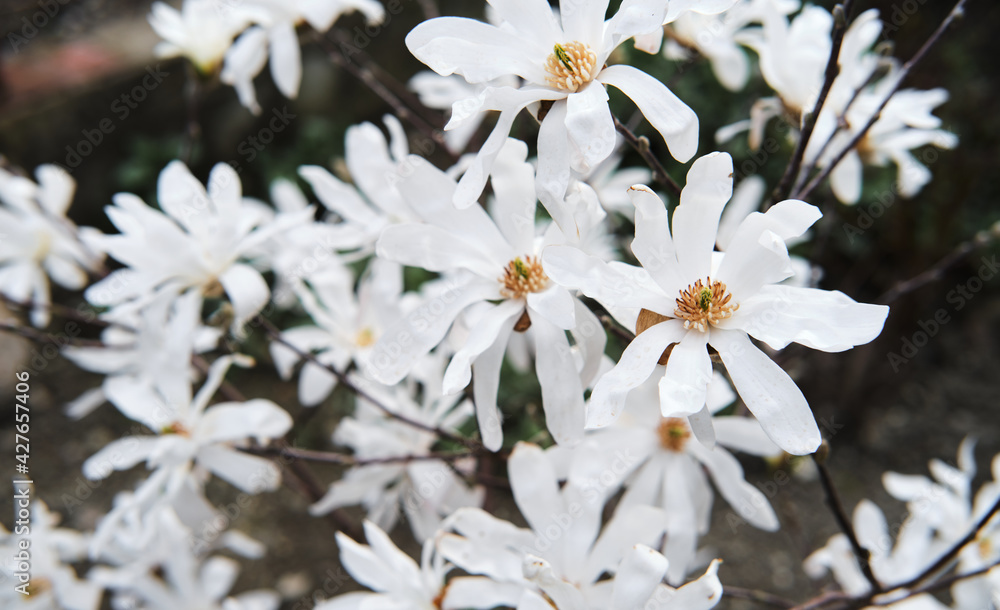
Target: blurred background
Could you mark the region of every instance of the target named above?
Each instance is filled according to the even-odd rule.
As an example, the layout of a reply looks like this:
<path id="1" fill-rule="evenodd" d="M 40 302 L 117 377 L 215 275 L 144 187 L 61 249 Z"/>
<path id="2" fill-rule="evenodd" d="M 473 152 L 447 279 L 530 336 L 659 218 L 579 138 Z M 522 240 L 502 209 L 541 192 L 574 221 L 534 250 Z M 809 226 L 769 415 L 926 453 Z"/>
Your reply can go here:
<path id="1" fill-rule="evenodd" d="M 281 176 L 295 179 L 298 165 L 319 164 L 337 170 L 346 127 L 366 120 L 379 125 L 389 106 L 353 76 L 333 64 L 321 44 L 303 42 L 304 75 L 298 100 L 286 100 L 273 88 L 267 68 L 255 82 L 263 113 L 257 118 L 240 105 L 232 88 L 197 78 L 183 60 L 159 60 L 152 53 L 158 39 L 146 22 L 151 2 L 125 0 L 0 0 L 0 152 L 5 164 L 33 172 L 36 165 L 55 162 L 71 170 L 78 190 L 69 214 L 76 223 L 113 231 L 102 212 L 115 193 L 128 191 L 154 203 L 157 173 L 171 160 L 183 156 L 202 181 L 216 162 L 228 162 L 239 170 L 245 194 L 267 200 L 270 181 Z M 999 254 L 996 245 L 974 248 L 926 284 L 895 299 L 881 338 L 844 355 L 789 349 L 780 358 L 803 390 L 831 444 L 830 466 L 849 511 L 863 497 L 874 499 L 894 522 L 904 509 L 880 487 L 883 470 L 925 475 L 931 457 L 954 463 L 959 441 L 968 434 L 979 439 L 975 453 L 982 473 L 1000 446 L 1000 273 L 969 298 L 955 299 L 953 293 Z M 1000 219 L 1000 83 L 993 63 L 1000 54 L 1000 4 L 973 0 L 966 14 L 932 51 L 904 85 L 922 89 L 947 87 L 952 98 L 935 112 L 961 142 L 956 150 L 925 149 L 923 157 L 935 178 L 911 201 L 890 194 L 896 168 L 866 169 L 864 196 L 855 208 L 836 204 L 826 186 L 809 198 L 826 214 L 816 229 L 824 247 L 805 245 L 801 252 L 824 269 L 821 287 L 841 290 L 859 301 L 875 302 L 901 282 L 917 276 Z M 142 467 L 87 485 L 79 465 L 97 449 L 130 430 L 132 424 L 108 405 L 77 423 L 62 415 L 62 406 L 101 380 L 56 357 L 31 382 L 34 491 L 73 528 L 88 529 L 109 509 L 114 492 L 131 486 L 145 474 Z M 743 526 L 735 537 L 725 518 L 732 511 L 718 498 L 712 531 L 704 542 L 726 558 L 720 574 L 724 584 L 754 587 L 803 600 L 830 583 L 809 581 L 799 562 L 838 530 L 806 468 L 791 483 L 774 487 L 776 468 L 798 470 L 792 465 L 744 461 L 749 482 L 774 490 L 772 501 L 784 527 L 772 535 Z M 234 525 L 268 545 L 267 558 L 248 563 L 234 591 L 281 583 L 291 609 L 338 568 L 332 524 L 306 516 L 307 501 L 292 489 L 257 498 Z M 624 49 L 635 64 L 662 79 L 699 114 L 702 131 L 699 155 L 715 150 L 714 130 L 748 116 L 751 102 L 769 92 L 758 74 L 743 93 L 731 93 L 717 83 L 706 61 L 673 62 Z M 401 40 L 435 3 L 442 13 L 478 16 L 479 4 L 454 0 L 431 3 L 406 0 L 364 51 L 400 89 L 422 67 L 406 50 Z M 905 21 L 886 37 L 896 58 L 908 59 L 945 17 L 953 3 L 924 0 L 861 0 L 854 11 L 875 7 L 890 23 L 897 11 Z M 262 340 L 248 347 L 260 364 L 253 372 L 234 371 L 234 382 L 248 396 L 268 396 L 298 415 L 294 383 L 282 383 L 273 372 Z M 348 397 L 336 393 L 294 432 L 302 447 L 329 448 L 329 433 L 348 408 Z M 39 354 L 41 345 L 0 334 L 0 391 L 7 397 L 17 371 Z M 532 379 L 517 379 L 503 406 L 508 413 L 520 413 L 533 398 Z M 5 404 L 0 422 L 0 455 L 13 455 L 12 405 Z M 266 147 L 253 144 L 276 112 L 292 118 Z M 792 149 L 788 146 L 758 169 L 774 186 Z M 720 148 L 733 154 L 736 165 L 755 158 L 742 137 Z M 670 159 L 658 138 L 650 138 L 668 169 L 682 185 L 686 168 Z M 361 17 L 348 15 L 335 28 L 351 38 L 364 27 Z M 532 118 L 523 115 L 512 133 L 533 141 Z M 496 493 L 498 516 L 518 519 L 510 500 Z M 212 484 L 209 493 L 219 503 L 231 502 L 232 488 Z M 322 487 L 337 476 L 337 468 L 313 468 Z M 0 522 L 11 527 L 8 494 L 0 494 Z M 906 341 L 920 343 L 920 332 L 932 335 L 910 358 L 902 350 Z M 56 290 L 53 300 L 75 306 L 82 296 Z M 626 100 L 611 97 L 620 117 L 633 112 Z M 719 607 L 748 608 L 750 603 L 726 599 Z M 949 322 L 935 326 L 930 323 L 943 309 Z M 96 337 L 99 329 L 85 328 L 83 336 Z M 155 87 L 141 85 L 153 73 Z M 394 538 L 408 539 L 403 525 Z M 626 163 L 642 163 L 631 153 Z M 59 318 L 49 330 L 59 333 Z"/>

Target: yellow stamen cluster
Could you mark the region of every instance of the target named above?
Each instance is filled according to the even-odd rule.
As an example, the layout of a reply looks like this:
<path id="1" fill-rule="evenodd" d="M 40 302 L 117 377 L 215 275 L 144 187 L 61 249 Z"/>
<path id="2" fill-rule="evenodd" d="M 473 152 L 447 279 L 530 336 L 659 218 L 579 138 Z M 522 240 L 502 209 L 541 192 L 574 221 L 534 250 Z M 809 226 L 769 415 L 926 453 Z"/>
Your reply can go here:
<path id="1" fill-rule="evenodd" d="M 529 293 L 541 292 L 549 286 L 549 279 L 545 273 L 538 257 L 528 256 L 523 258 L 518 257 L 509 262 L 502 276 L 498 279 L 501 284 L 500 293 L 504 298 L 520 298 Z"/>
<path id="2" fill-rule="evenodd" d="M 548 56 L 545 67 L 550 76 L 546 78 L 547 83 L 554 88 L 570 92 L 576 92 L 581 87 L 591 81 L 597 73 L 597 56 L 587 45 L 576 41 L 563 44 L 555 44 L 553 53 Z"/>
<path id="3" fill-rule="evenodd" d="M 657 430 L 660 441 L 660 445 L 665 449 L 676 452 L 682 451 L 691 435 L 690 429 L 684 418 L 662 418 Z"/>
<path id="4" fill-rule="evenodd" d="M 190 432 L 182 423 L 178 422 L 174 422 L 170 424 L 165 426 L 161 430 L 161 434 L 176 434 L 187 437 L 190 437 Z"/>
<path id="5" fill-rule="evenodd" d="M 680 293 L 680 297 L 676 299 L 676 308 L 674 313 L 677 318 L 684 320 L 685 329 L 696 328 L 701 331 L 705 331 L 709 325 L 713 325 L 730 317 L 739 307 L 739 303 L 730 303 L 732 296 L 728 291 L 725 284 L 707 278 L 706 283 L 699 280 Z"/>
<path id="6" fill-rule="evenodd" d="M 356 334 L 355 343 L 358 347 L 368 347 L 375 343 L 375 339 L 374 334 L 371 328 L 365 327 Z"/>

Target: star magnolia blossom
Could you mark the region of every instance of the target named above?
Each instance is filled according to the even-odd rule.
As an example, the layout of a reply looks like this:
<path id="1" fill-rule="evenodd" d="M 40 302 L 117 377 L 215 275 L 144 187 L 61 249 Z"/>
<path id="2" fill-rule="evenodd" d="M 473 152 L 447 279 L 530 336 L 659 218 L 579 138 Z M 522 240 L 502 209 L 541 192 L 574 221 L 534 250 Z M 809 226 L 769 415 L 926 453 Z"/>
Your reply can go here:
<path id="1" fill-rule="evenodd" d="M 475 460 L 455 460 L 450 464 L 437 459 L 377 463 L 388 458 L 404 456 L 426 456 L 439 438 L 433 433 L 413 426 L 390 416 L 364 399 L 359 399 L 355 414 L 342 420 L 332 438 L 336 444 L 351 448 L 356 459 L 377 462 L 352 468 L 331 485 L 326 495 L 309 508 L 312 515 L 321 515 L 343 506 L 363 505 L 369 518 L 383 529 L 391 531 L 403 509 L 415 538 L 420 541 L 430 538 L 439 527 L 443 518 L 459 507 L 480 505 L 484 495 L 484 488 L 467 486 L 458 474 L 472 474 Z M 460 395 L 444 397 L 429 384 L 423 384 L 420 405 L 410 394 L 414 391 L 402 385 L 381 389 L 369 387 L 368 391 L 398 414 L 428 426 L 454 432 L 473 415 L 472 405 Z M 432 358 L 437 366 L 433 372 L 439 380 L 444 361 Z"/>
<path id="2" fill-rule="evenodd" d="M 50 319 L 50 294 L 49 277 L 59 285 L 72 290 L 79 290 L 88 283 L 87 271 L 96 271 L 102 259 L 81 243 L 80 236 L 88 233 L 86 228 L 78 230 L 65 216 L 74 194 L 76 185 L 71 176 L 63 169 L 54 165 L 41 165 L 36 170 L 37 183 L 0 168 L 0 249 L 0 291 L 9 298 L 21 302 L 32 301 L 31 321 L 34 326 L 45 327 Z"/>
<path id="3" fill-rule="evenodd" d="M 341 15 L 358 10 L 363 13 L 369 24 L 379 24 L 385 16 L 382 4 L 374 0 L 244 0 L 239 7 L 255 25 L 242 34 L 226 53 L 221 80 L 236 87 L 242 104 L 256 114 L 260 113 L 252 81 L 262 69 L 265 60 L 270 56 L 271 73 L 278 90 L 288 98 L 295 99 L 299 90 L 302 73 L 301 55 L 296 27 L 300 23 L 307 23 L 318 32 L 326 32 Z"/>
<path id="4" fill-rule="evenodd" d="M 783 450 L 800 455 L 812 453 L 822 440 L 819 429 L 804 396 L 787 374 L 750 341 L 748 334 L 778 350 L 793 342 L 833 353 L 873 340 L 881 330 L 889 308 L 857 303 L 840 292 L 776 285 L 792 274 L 784 239 L 801 234 L 821 216 L 817 208 L 801 201 L 787 200 L 772 206 L 765 214 L 753 213 L 740 224 L 723 254 L 714 251 L 720 216 L 732 192 L 732 161 L 728 154 L 713 153 L 694 162 L 669 229 L 665 206 L 649 188 L 637 185 L 630 190 L 636 209 L 636 236 L 630 247 L 643 268 L 604 262 L 570 247 L 550 246 L 542 255 L 548 274 L 554 281 L 598 300 L 625 325 L 636 329 L 637 336 L 626 349 L 616 367 L 597 382 L 588 406 L 587 427 L 605 427 L 620 415 L 628 392 L 645 381 L 659 364 L 666 364 L 659 383 L 661 412 L 665 417 L 698 413 L 705 405 L 707 388 L 713 374 L 709 348 L 717 352 L 742 399 L 770 437 Z"/>
<path id="5" fill-rule="evenodd" d="M 238 7 L 238 3 L 232 3 L 221 0 L 184 0 L 180 11 L 163 2 L 154 2 L 148 20 L 153 29 L 163 40 L 155 49 L 156 56 L 163 58 L 181 56 L 187 57 L 201 73 L 210 74 L 216 70 L 237 34 L 249 24 L 249 15 Z"/>
<path id="6" fill-rule="evenodd" d="M 663 512 L 650 506 L 633 506 L 619 512 L 602 528 L 603 502 L 590 496 L 577 481 L 598 475 L 609 466 L 601 459 L 580 460 L 570 480 L 560 487 L 553 458 L 534 444 L 518 443 L 508 460 L 508 471 L 515 500 L 530 529 L 519 528 L 478 509 L 460 509 L 448 521 L 438 539 L 438 549 L 446 559 L 473 576 L 453 580 L 445 598 L 446 603 L 456 598 L 479 601 L 465 606 L 480 608 L 507 606 L 527 609 L 554 607 L 560 610 L 632 609 L 647 607 L 698 610 L 714 607 L 721 597 L 721 586 L 716 575 L 717 565 L 714 561 L 702 577 L 676 590 L 660 583 L 668 568 L 668 560 L 646 545 L 654 543 L 663 533 Z M 599 580 L 606 571 L 615 575 L 613 579 Z"/>
<path id="7" fill-rule="evenodd" d="M 626 489 L 615 511 L 643 505 L 664 508 L 666 538 L 662 550 L 669 562 L 668 580 L 673 583 L 682 582 L 695 562 L 698 537 L 708 532 L 713 492 L 706 473 L 739 517 L 735 524 L 742 525 L 744 520 L 759 528 L 774 532 L 779 526 L 778 519 L 763 493 L 745 480 L 742 466 L 725 447 L 760 456 L 771 457 L 781 454 L 781 450 L 765 435 L 756 420 L 739 416 L 714 416 L 718 411 L 732 403 L 736 397 L 721 374 L 715 373 L 709 388 L 704 418 L 661 417 L 655 380 L 650 379 L 630 394 L 625 414 L 609 427 L 589 433 L 584 443 L 572 448 L 557 445 L 547 450 L 559 462 L 565 461 L 571 471 L 574 463 L 600 456 L 605 464 L 621 463 L 615 470 L 617 480 L 610 484 L 603 478 L 585 482 L 588 489 L 611 497 L 623 485 Z M 694 437 L 698 434 L 712 436 L 710 445 Z"/>
<path id="8" fill-rule="evenodd" d="M 161 172 L 158 183 L 158 203 L 165 213 L 152 209 L 134 194 L 120 193 L 114 197 L 115 205 L 106 207 L 106 213 L 122 234 L 95 236 L 89 241 L 129 267 L 117 271 L 87 289 L 85 296 L 93 305 L 141 308 L 162 292 L 179 293 L 193 287 L 206 296 L 221 296 L 224 290 L 233 306 L 233 333 L 239 333 L 243 325 L 268 302 L 270 291 L 260 272 L 239 259 L 275 234 L 310 220 L 315 212 L 311 207 L 292 214 L 278 216 L 266 223 L 273 216 L 259 204 L 243 198 L 238 174 L 227 164 L 219 164 L 212 170 L 207 191 L 182 162 L 174 160 Z"/>
<path id="9" fill-rule="evenodd" d="M 452 274 L 452 290 L 418 307 L 383 334 L 370 357 L 367 374 L 381 383 L 396 384 L 412 369 L 416 361 L 441 341 L 457 317 L 463 313 L 468 317 L 470 332 L 465 344 L 454 356 L 444 376 L 445 393 L 458 392 L 472 380 L 478 421 L 484 444 L 493 451 L 502 445 L 500 414 L 496 401 L 501 364 L 512 331 L 527 331 L 533 339 L 536 371 L 540 382 L 547 425 L 557 442 L 573 442 L 583 437 L 583 384 L 595 375 L 603 349 L 604 333 L 590 333 L 576 342 L 585 347 L 587 364 L 579 371 L 565 332 L 577 327 L 577 319 L 599 326 L 594 315 L 564 288 L 551 282 L 538 256 L 542 247 L 560 232 L 554 229 L 536 237 L 535 213 L 537 204 L 533 189 L 533 170 L 525 160 L 527 149 L 523 142 L 511 140 L 500 160 L 494 184 L 496 195 L 492 217 L 478 205 L 458 210 L 451 204 L 456 182 L 419 157 L 411 157 L 413 172 L 400 183 L 400 192 L 423 217 L 425 222 L 386 227 L 377 245 L 377 255 L 404 264 Z"/>
<path id="10" fill-rule="evenodd" d="M 348 593 L 317 604 L 315 610 L 358 610 L 362 608 L 395 608 L 413 610 L 434 610 L 468 608 L 469 604 L 455 604 L 443 599 L 447 588 L 444 581 L 446 574 L 451 568 L 435 550 L 433 539 L 424 543 L 420 565 L 396 546 L 383 530 L 367 519 L 364 523 L 365 538 L 370 545 L 361 545 L 339 531 L 336 536 L 340 551 L 340 560 L 347 572 L 359 583 L 369 588 L 374 592 Z"/>
<path id="11" fill-rule="evenodd" d="M 525 81 L 521 87 L 486 87 L 478 96 L 455 102 L 447 129 L 454 129 L 485 111 L 500 110 L 500 118 L 454 192 L 454 203 L 461 207 L 471 205 L 480 195 L 517 114 L 527 106 L 542 102 L 539 117 L 537 191 L 545 205 L 563 199 L 573 170 L 584 174 L 613 153 L 617 135 L 608 103 L 607 84 L 617 88 L 630 97 L 665 140 L 673 157 L 686 162 L 697 151 L 698 119 L 694 112 L 659 81 L 629 65 L 604 66 L 611 52 L 628 38 L 656 27 L 663 21 L 667 4 L 661 0 L 627 0 L 611 19 L 604 21 L 608 1 L 565 3 L 557 20 L 547 0 L 494 0 L 490 3 L 503 23 L 500 27 L 467 18 L 441 17 L 420 24 L 406 37 L 406 45 L 415 56 L 440 75 L 458 74 L 474 85 L 515 74 Z"/>

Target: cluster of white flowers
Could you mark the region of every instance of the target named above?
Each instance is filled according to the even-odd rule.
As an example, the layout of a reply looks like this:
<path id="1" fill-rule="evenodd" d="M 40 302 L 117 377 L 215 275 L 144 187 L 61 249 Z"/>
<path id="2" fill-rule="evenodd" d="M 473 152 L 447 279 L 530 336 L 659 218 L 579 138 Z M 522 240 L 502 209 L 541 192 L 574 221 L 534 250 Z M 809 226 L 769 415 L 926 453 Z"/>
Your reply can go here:
<path id="1" fill-rule="evenodd" d="M 83 463 L 83 475 L 96 481 L 144 463 L 150 474 L 119 496 L 92 533 L 54 529 L 52 516 L 36 504 L 36 594 L 50 596 L 52 606 L 92 610 L 106 592 L 119 608 L 277 609 L 280 595 L 267 589 L 226 597 L 237 575 L 234 561 L 210 553 L 224 548 L 250 558 L 264 554 L 260 544 L 235 530 L 204 533 L 218 513 L 204 493 L 212 474 L 248 497 L 277 489 L 284 473 L 272 456 L 301 461 L 290 411 L 266 398 L 247 398 L 226 379 L 232 366 L 247 368 L 269 355 L 280 379 L 297 381 L 301 407 L 318 407 L 341 386 L 353 406 L 328 440 L 348 468 L 308 509 L 313 517 L 360 505 L 367 546 L 340 532 L 337 541 L 346 571 L 372 592 L 346 593 L 316 608 L 708 609 L 722 598 L 718 557 L 698 548 L 709 527 L 714 489 L 753 526 L 774 532 L 780 520 L 731 451 L 759 458 L 815 453 L 824 439 L 803 392 L 772 355 L 792 344 L 837 353 L 874 340 L 882 330 L 889 309 L 815 286 L 819 272 L 789 252 L 822 216 L 818 206 L 792 198 L 761 209 L 765 180 L 754 175 L 735 185 L 732 156 L 704 150 L 697 112 L 654 77 L 624 62 L 634 48 L 676 59 L 704 55 L 724 88 L 740 90 L 751 76 L 751 48 L 775 96 L 755 102 L 750 120 L 725 130 L 726 137 L 746 128 L 757 147 L 768 119 L 781 115 L 800 127 L 817 102 L 832 46 L 833 16 L 796 0 L 625 0 L 608 19 L 608 0 L 573 0 L 554 10 L 546 0 L 489 0 L 488 21 L 442 16 L 418 24 L 405 39 L 408 50 L 430 68 L 409 82 L 426 106 L 450 110 L 446 143 L 459 162 L 445 169 L 410 151 L 400 119 L 349 127 L 342 167 L 300 166 L 303 189 L 290 177 L 273 183 L 270 204 L 244 195 L 237 170 L 220 162 L 203 183 L 179 160 L 161 170 L 154 207 L 133 194 L 119 193 L 105 210 L 117 234 L 73 226 L 65 217 L 75 182 L 57 166 L 41 166 L 35 181 L 0 168 L 0 289 L 11 302 L 31 304 L 31 324 L 44 328 L 51 318 L 48 278 L 100 309 L 101 345 L 69 345 L 62 354 L 81 368 L 104 375 L 102 384 L 66 407 L 79 420 L 106 401 L 144 430 L 110 442 Z M 902 195 L 914 195 L 931 176 L 910 151 L 927 143 L 950 149 L 956 141 L 930 112 L 947 98 L 945 90 L 895 92 L 900 66 L 871 49 L 881 29 L 876 11 L 866 11 L 843 33 L 838 72 L 801 160 L 823 169 L 895 93 L 860 143 L 831 173 L 832 191 L 844 203 L 860 200 L 862 164 L 897 164 Z M 302 79 L 298 24 L 325 33 L 342 13 L 359 10 L 373 24 L 385 14 L 375 0 L 184 0 L 180 9 L 156 2 L 149 20 L 162 39 L 158 54 L 186 56 L 204 77 L 232 84 L 246 108 L 259 113 L 253 81 L 269 57 L 276 88 L 293 99 Z M 911 503 L 911 515 L 890 549 L 885 518 L 870 502 L 859 504 L 854 524 L 877 578 L 887 586 L 915 579 L 972 530 L 980 536 L 954 557 L 960 572 L 982 571 L 952 588 L 956 608 L 980 608 L 1000 592 L 1000 530 L 995 519 L 976 529 L 1000 493 L 1000 457 L 993 464 L 994 481 L 971 499 L 971 443 L 964 444 L 957 469 L 934 462 L 935 479 L 886 474 L 888 492 Z M 662 168 L 623 167 L 620 133 L 633 136 L 642 155 L 661 144 L 637 137 L 613 115 L 608 86 L 624 92 L 686 170 L 683 188 L 666 201 L 650 185 Z M 860 598 L 871 592 L 849 539 L 840 535 L 805 561 L 810 575 L 832 571 L 847 594 Z M 506 461 L 506 479 L 526 528 L 482 510 L 495 460 Z M 538 406 L 503 412 L 505 377 L 538 378 Z M 423 550 L 419 563 L 398 549 L 387 535 L 404 518 Z M 510 136 L 523 109 L 538 128 L 528 143 Z M 488 112 L 500 113 L 481 147 L 466 149 Z M 609 329 L 628 343 L 616 359 L 608 357 Z M 925 593 L 900 602 L 926 608 L 944 606 Z M 95 564 L 83 579 L 67 565 L 86 558 Z M 542 423 L 529 439 L 516 424 L 528 419 Z M 425 270 L 415 286 L 406 268 Z"/>

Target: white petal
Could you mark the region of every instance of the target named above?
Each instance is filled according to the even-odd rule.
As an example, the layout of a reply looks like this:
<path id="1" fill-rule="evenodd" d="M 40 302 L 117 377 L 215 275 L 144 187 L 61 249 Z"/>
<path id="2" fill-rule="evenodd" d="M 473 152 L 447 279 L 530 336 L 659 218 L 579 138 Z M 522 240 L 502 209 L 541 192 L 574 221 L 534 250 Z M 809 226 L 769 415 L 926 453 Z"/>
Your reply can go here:
<path id="1" fill-rule="evenodd" d="M 758 422 L 751 418 L 745 417 L 728 416 L 714 418 L 713 423 L 718 443 L 730 449 L 764 457 L 776 456 L 781 454 L 781 449 L 766 435 Z"/>
<path id="2" fill-rule="evenodd" d="M 820 445 L 822 438 L 811 410 L 800 390 L 785 372 L 753 344 L 742 331 L 727 331 L 714 329 L 709 343 L 718 351 L 738 393 L 771 439 L 781 448 L 794 455 L 806 455 L 815 451 Z"/>
<path id="3" fill-rule="evenodd" d="M 678 260 L 685 277 L 697 279 L 707 277 L 711 272 L 712 253 L 714 249 L 722 211 L 731 196 L 733 168 L 731 157 L 726 153 L 712 153 L 696 159 L 687 175 L 687 182 L 681 194 L 680 204 L 673 213 L 673 231 Z"/>
<path id="4" fill-rule="evenodd" d="M 501 333 L 509 333 L 516 321 L 516 317 L 524 313 L 523 305 L 515 300 L 506 300 L 496 306 L 491 306 L 488 311 L 477 317 L 461 348 L 455 353 L 444 374 L 442 391 L 447 394 L 453 394 L 460 391 L 468 385 L 471 380 L 472 368 L 478 357 L 495 344 Z"/>
<path id="5" fill-rule="evenodd" d="M 585 408 L 583 396 L 583 388 L 578 370 L 564 330 L 543 319 L 535 319 L 531 328 L 536 348 L 535 361 L 537 376 L 541 386 L 542 399 L 547 427 L 556 442 L 560 444 L 572 444 L 578 442 L 583 438 L 585 419 Z"/>
<path id="6" fill-rule="evenodd" d="M 576 325 L 574 299 L 566 289 L 560 286 L 550 286 L 547 290 L 535 293 L 529 293 L 526 297 L 527 304 L 531 312 L 537 316 L 544 318 L 549 322 L 564 330 L 572 330 Z"/>
<path id="7" fill-rule="evenodd" d="M 500 450 L 503 441 L 501 414 L 497 405 L 497 397 L 501 367 L 509 338 L 516 320 L 512 317 L 507 319 L 501 328 L 493 345 L 480 354 L 473 368 L 473 394 L 478 425 L 485 446 L 492 451 Z"/>
<path id="8" fill-rule="evenodd" d="M 520 511 L 534 532 L 544 532 L 546 527 L 552 525 L 554 516 L 565 510 L 565 504 L 560 496 L 558 479 L 553 466 L 539 446 L 521 441 L 515 447 L 508 461 L 508 472 L 514 498 Z"/>
<path id="9" fill-rule="evenodd" d="M 598 76 L 599 81 L 617 88 L 631 98 L 646 118 L 663 137 L 672 156 L 682 163 L 688 161 L 697 152 L 699 123 L 697 115 L 662 83 L 649 75 L 631 66 L 619 64 L 604 69 Z"/>
<path id="10" fill-rule="evenodd" d="M 211 445 L 199 449 L 196 458 L 199 464 L 213 473 L 246 493 L 255 494 L 265 491 L 272 491 L 280 485 L 281 479 L 281 472 L 277 465 L 268 459 L 248 454 L 220 445 Z"/>
<path id="11" fill-rule="evenodd" d="M 674 346 L 667 363 L 664 375 L 658 383 L 661 413 L 665 417 L 687 416 L 697 412 L 705 407 L 707 388 L 712 379 L 712 363 L 706 347 L 708 337 L 707 333 L 689 329 L 678 344 Z"/>
<path id="12" fill-rule="evenodd" d="M 621 413 L 628 392 L 645 382 L 653 372 L 662 353 L 670 344 L 679 342 L 687 331 L 679 321 L 669 320 L 655 325 L 641 333 L 628 345 L 614 369 L 605 374 L 597 383 L 593 391 L 587 410 L 587 428 L 603 427 L 615 421 Z"/>
<path id="13" fill-rule="evenodd" d="M 242 403 L 225 403 L 214 405 L 206 410 L 198 425 L 197 432 L 199 439 L 205 442 L 225 442 L 253 438 L 262 444 L 268 440 L 281 437 L 291 428 L 293 422 L 289 413 L 268 399 L 252 399 Z"/>
<path id="14" fill-rule="evenodd" d="M 840 160 L 831 172 L 829 177 L 832 190 L 839 201 L 846 204 L 856 204 L 861 197 L 863 165 L 857 152 L 852 150 Z"/>
<path id="15" fill-rule="evenodd" d="M 665 575 L 668 567 L 667 559 L 661 554 L 648 546 L 637 544 L 631 550 L 627 552 L 620 565 L 614 579 L 613 592 L 613 607 L 617 610 L 634 610 L 643 608 Z"/>
<path id="16" fill-rule="evenodd" d="M 598 257 L 587 254 L 575 247 L 554 245 L 545 248 L 542 253 L 542 262 L 547 275 L 555 282 L 571 290 L 579 290 L 589 297 L 593 298 L 606 307 L 645 307 L 652 310 L 663 309 L 665 305 L 673 310 L 673 303 L 661 294 L 657 294 L 621 272 L 628 268 L 624 266 L 614 267 Z M 639 274 L 640 269 L 629 267 Z"/>
<path id="17" fill-rule="evenodd" d="M 272 76 L 277 87 L 282 94 L 291 99 L 296 97 L 300 86 L 302 71 L 299 43 L 294 24 L 290 21 L 281 21 L 276 23 L 269 29 L 270 41 L 270 65 Z"/>
<path id="18" fill-rule="evenodd" d="M 537 139 L 538 155 L 535 185 L 538 198 L 545 206 L 564 233 L 571 235 L 575 234 L 576 224 L 569 213 L 565 211 L 563 203 L 571 177 L 571 161 L 572 153 L 566 123 L 567 104 L 562 101 L 555 101 L 541 122 Z M 557 212 L 552 214 L 551 209 Z"/>
<path id="19" fill-rule="evenodd" d="M 745 480 L 742 467 L 737 459 L 719 445 L 712 451 L 696 444 L 691 444 L 689 450 L 706 466 L 719 492 L 733 508 L 737 510 L 742 518 L 759 528 L 769 531 L 776 531 L 780 526 L 778 519 L 766 496 L 756 487 Z"/>
<path id="20" fill-rule="evenodd" d="M 592 168 L 609 157 L 615 148 L 617 135 L 608 102 L 608 96 L 604 87 L 598 83 L 593 83 L 582 90 L 567 97 L 566 129 L 570 139 L 583 159 L 586 168 Z"/>
<path id="21" fill-rule="evenodd" d="M 679 588 L 669 600 L 665 610 L 707 610 L 716 606 L 722 597 L 723 588 L 717 576 L 719 560 L 713 560 L 703 576 L 694 581 Z"/>
<path id="22" fill-rule="evenodd" d="M 218 278 L 232 304 L 234 317 L 232 325 L 233 332 L 238 335 L 243 332 L 243 325 L 263 309 L 270 297 L 270 292 L 266 282 L 258 271 L 248 265 L 239 263 L 233 265 Z"/>
<path id="23" fill-rule="evenodd" d="M 442 604 L 442 610 L 460 610 L 468 608 L 479 610 L 485 610 L 501 606 L 515 607 L 524 589 L 519 583 L 498 582 L 488 578 L 475 576 L 459 576 L 449 581 Z"/>
<path id="24" fill-rule="evenodd" d="M 631 250 L 643 267 L 663 290 L 665 294 L 673 294 L 685 288 L 687 284 L 681 274 L 680 267 L 677 261 L 677 251 L 672 240 L 668 222 L 666 207 L 660 199 L 649 187 L 642 185 L 634 185 L 628 189 L 628 194 L 635 208 L 635 237 L 631 244 Z"/>
<path id="25" fill-rule="evenodd" d="M 762 288 L 755 296 L 740 303 L 740 327 L 755 338 L 765 342 L 774 349 L 782 349 L 792 342 L 828 352 L 839 352 L 870 342 L 880 334 L 889 311 L 888 306 L 858 303 L 841 292 L 781 285 L 770 285 Z"/>
<path id="26" fill-rule="evenodd" d="M 92 480 L 99 480 L 105 478 L 114 470 L 126 470 L 149 458 L 159 445 L 159 439 L 154 437 L 144 437 L 128 436 L 128 437 L 113 441 L 85 461 L 82 468 L 84 476 Z"/>

